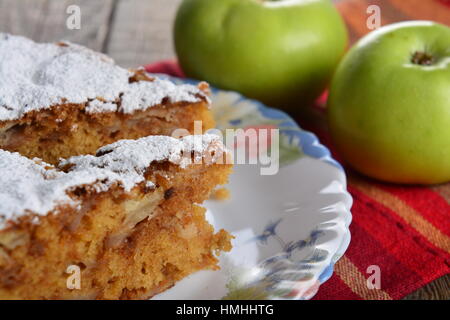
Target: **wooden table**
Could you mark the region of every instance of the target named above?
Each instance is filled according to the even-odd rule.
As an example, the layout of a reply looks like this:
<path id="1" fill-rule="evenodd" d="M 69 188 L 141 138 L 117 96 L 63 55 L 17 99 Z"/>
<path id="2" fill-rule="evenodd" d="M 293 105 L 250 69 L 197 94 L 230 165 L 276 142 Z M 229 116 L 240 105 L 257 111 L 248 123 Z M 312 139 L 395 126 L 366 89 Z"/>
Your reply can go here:
<path id="1" fill-rule="evenodd" d="M 171 30 L 176 8 L 182 0 L 0 0 L 0 31 L 26 36 L 40 42 L 51 42 L 63 39 L 84 45 L 92 49 L 104 52 L 113 57 L 117 63 L 125 67 L 135 67 L 163 59 L 175 58 L 172 41 Z M 445 276 L 406 297 L 405 299 L 450 299 L 450 276 Z M 392 19 L 392 11 L 387 7 L 383 8 L 383 0 L 372 1 L 360 0 L 347 0 L 355 5 L 350 8 L 356 11 L 350 23 L 358 23 L 358 18 L 364 17 L 365 13 L 357 11 L 366 8 L 368 2 L 378 4 L 389 13 L 388 17 Z M 66 22 L 69 15 L 66 11 L 71 4 L 79 6 L 81 13 L 81 20 L 80 29 L 67 29 Z M 403 0 L 407 2 L 411 1 L 419 4 L 418 0 Z M 339 0 L 339 6 L 343 5 L 345 0 Z M 353 40 L 359 35 L 351 33 Z M 403 13 L 401 19 L 406 19 L 407 15 Z M 421 4 L 427 0 L 420 0 Z"/>
<path id="2" fill-rule="evenodd" d="M 171 58 L 175 56 L 171 39 L 172 22 L 177 7 L 181 0 L 0 0 L 0 31 L 26 36 L 40 42 L 51 42 L 62 39 L 81 44 L 98 51 L 102 51 L 113 57 L 117 63 L 125 67 L 134 67 L 162 59 Z M 66 26 L 66 21 L 69 16 L 66 12 L 69 5 L 78 5 L 81 12 L 81 29 L 69 30 Z"/>

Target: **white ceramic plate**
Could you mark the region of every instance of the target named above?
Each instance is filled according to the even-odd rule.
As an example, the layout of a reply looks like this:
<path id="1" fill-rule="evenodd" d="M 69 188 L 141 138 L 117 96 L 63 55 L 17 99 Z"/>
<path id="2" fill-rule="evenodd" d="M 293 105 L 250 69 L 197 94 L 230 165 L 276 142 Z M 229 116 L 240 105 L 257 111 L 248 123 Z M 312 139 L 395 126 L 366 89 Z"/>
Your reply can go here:
<path id="1" fill-rule="evenodd" d="M 276 175 L 260 175 L 260 165 L 236 165 L 227 187 L 231 193 L 231 199 L 226 201 L 207 201 L 208 219 L 218 229 L 223 228 L 235 235 L 232 252 L 220 255 L 220 271 L 202 271 L 192 275 L 179 282 L 172 288 L 154 297 L 156 299 L 310 299 L 318 292 L 319 286 L 330 278 L 333 272 L 333 266 L 344 253 L 350 243 L 350 233 L 348 227 L 351 221 L 350 211 L 352 199 L 346 190 L 346 177 L 341 166 L 331 158 L 329 152 L 313 134 L 303 130 L 285 113 L 267 107 L 256 101 L 247 99 L 236 93 L 212 89 L 212 109 L 219 129 L 234 128 L 280 128 L 280 156 L 281 168 Z M 189 80 L 168 78 L 177 83 L 193 83 Z"/>

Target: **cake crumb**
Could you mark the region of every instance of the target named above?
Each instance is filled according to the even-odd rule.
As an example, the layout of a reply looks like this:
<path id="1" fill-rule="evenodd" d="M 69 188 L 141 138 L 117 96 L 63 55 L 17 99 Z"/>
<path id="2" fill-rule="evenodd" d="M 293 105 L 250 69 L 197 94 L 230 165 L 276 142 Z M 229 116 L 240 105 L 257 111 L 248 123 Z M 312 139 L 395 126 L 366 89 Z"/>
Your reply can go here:
<path id="1" fill-rule="evenodd" d="M 231 196 L 230 191 L 226 188 L 220 188 L 215 190 L 214 190 L 210 198 L 214 200 L 221 201 L 229 200 Z"/>

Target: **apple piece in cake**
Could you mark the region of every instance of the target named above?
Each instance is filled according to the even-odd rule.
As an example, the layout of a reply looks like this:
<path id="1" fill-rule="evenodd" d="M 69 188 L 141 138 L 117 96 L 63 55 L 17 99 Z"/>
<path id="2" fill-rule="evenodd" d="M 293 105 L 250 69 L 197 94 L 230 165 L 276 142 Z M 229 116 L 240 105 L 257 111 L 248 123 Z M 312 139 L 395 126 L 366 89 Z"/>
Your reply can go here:
<path id="1" fill-rule="evenodd" d="M 231 249 L 231 237 L 224 229 L 216 233 L 205 219 L 203 209 L 197 205 L 205 200 L 216 186 L 226 183 L 231 169 L 225 158 L 229 154 L 218 137 L 209 134 L 178 139 L 166 136 L 151 136 L 135 140 L 122 140 L 101 148 L 96 154 L 71 157 L 54 166 L 36 159 L 31 160 L 16 153 L 0 150 L 0 299 L 139 299 L 148 298 L 172 286 L 175 282 L 196 271 L 206 269 L 217 269 L 217 254 Z M 71 289 L 66 285 L 70 275 L 66 272 L 72 265 L 80 270 L 80 289 Z"/>
<path id="2" fill-rule="evenodd" d="M 203 132 L 213 127 L 214 123 L 209 107 L 208 86 L 205 82 L 198 86 L 188 85 L 176 85 L 171 82 L 148 75 L 142 69 L 128 70 L 115 65 L 113 60 L 104 55 L 74 44 L 64 42 L 53 44 L 37 43 L 23 37 L 0 33 L 0 148 L 30 157 L 37 157 L 51 164 L 57 164 L 59 159 L 82 154 L 92 154 L 100 147 L 122 139 L 135 139 L 151 135 L 171 135 L 174 130 L 181 128 L 189 130 L 193 135 L 194 121 L 201 121 Z"/>

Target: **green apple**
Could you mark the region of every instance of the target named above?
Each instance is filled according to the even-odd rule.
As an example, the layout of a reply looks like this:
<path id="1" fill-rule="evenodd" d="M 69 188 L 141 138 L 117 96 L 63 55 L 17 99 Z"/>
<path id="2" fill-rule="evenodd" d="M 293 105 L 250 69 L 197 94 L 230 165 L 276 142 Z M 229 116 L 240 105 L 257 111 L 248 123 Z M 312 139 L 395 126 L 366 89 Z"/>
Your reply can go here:
<path id="1" fill-rule="evenodd" d="M 283 106 L 293 108 L 306 104 L 318 96 L 325 88 L 329 82 L 333 73 L 347 46 L 347 32 L 342 19 L 330 0 L 184 0 L 178 10 L 174 30 L 175 47 L 181 67 L 189 77 L 205 80 L 220 88 L 238 91 L 249 97 L 258 99 L 272 106 Z"/>
<path id="2" fill-rule="evenodd" d="M 434 184 L 450 181 L 450 27 L 427 21 L 410 21 L 387 26 L 373 32 L 362 39 L 351 49 L 340 64 L 332 81 L 328 105 L 328 115 L 330 130 L 337 147 L 344 159 L 355 168 L 366 175 L 385 181 L 410 184 Z"/>

